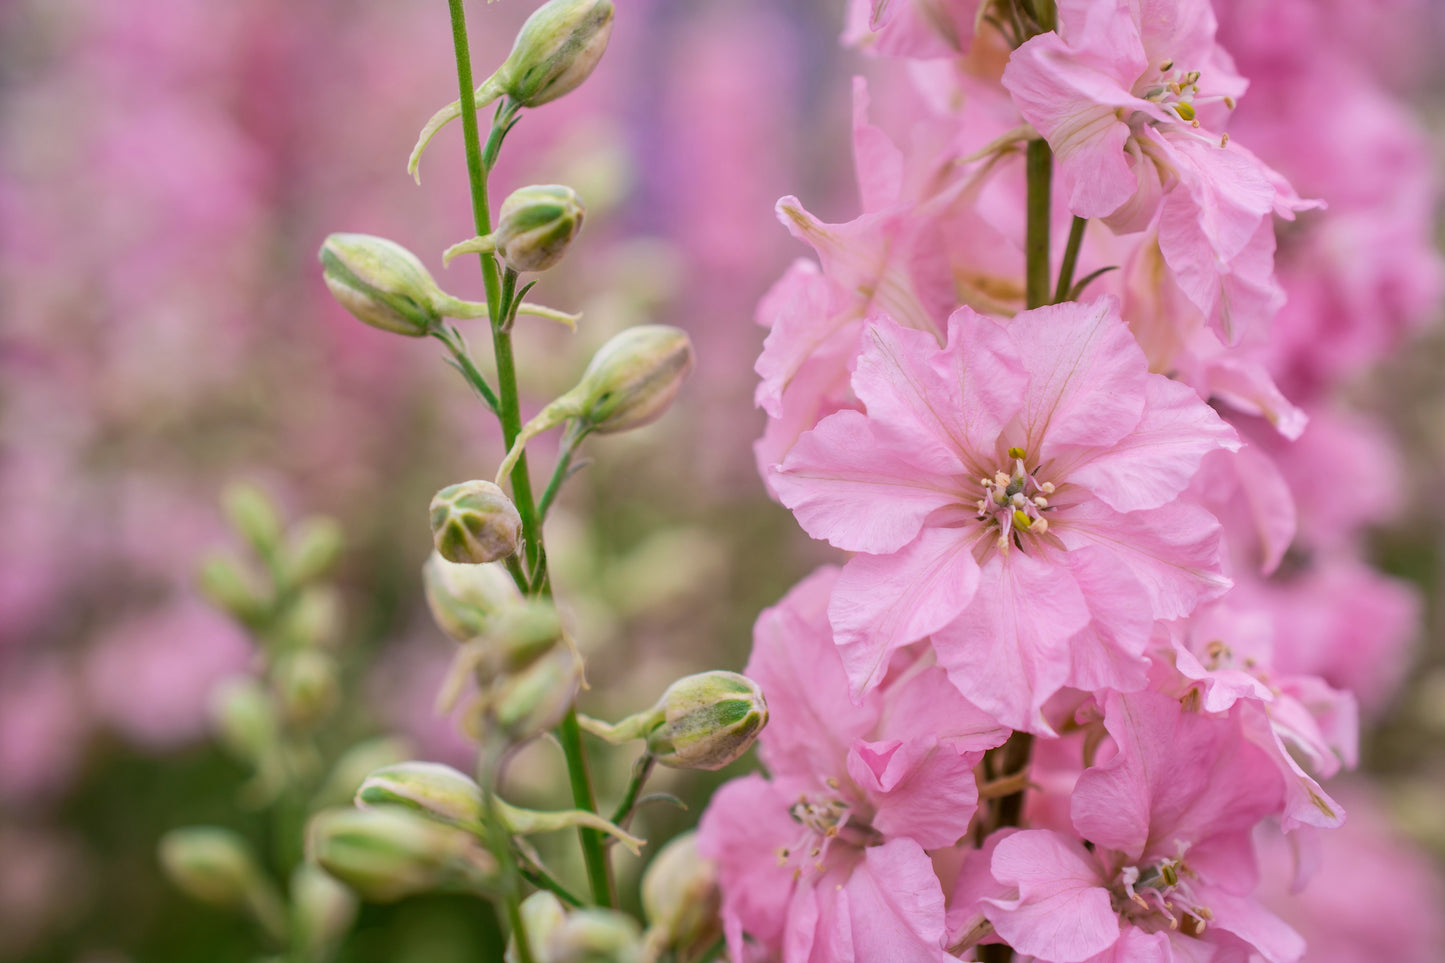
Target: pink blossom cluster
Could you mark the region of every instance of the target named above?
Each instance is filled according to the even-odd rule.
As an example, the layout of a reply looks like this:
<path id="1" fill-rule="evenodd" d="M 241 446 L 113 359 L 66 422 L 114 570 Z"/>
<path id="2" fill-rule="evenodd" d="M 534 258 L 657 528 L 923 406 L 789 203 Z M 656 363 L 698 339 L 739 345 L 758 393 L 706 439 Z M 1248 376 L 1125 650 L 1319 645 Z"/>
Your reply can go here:
<path id="1" fill-rule="evenodd" d="M 1053 962 L 1301 960 L 1307 933 L 1332 932 L 1290 894 L 1350 869 L 1322 859 L 1321 832 L 1342 826 L 1346 811 L 1325 782 L 1358 762 L 1360 716 L 1378 711 L 1400 680 L 1419 613 L 1414 593 L 1369 566 L 1362 537 L 1400 502 L 1388 492 L 1400 469 L 1388 433 L 1340 401 L 1340 386 L 1382 358 L 1437 307 L 1442 269 L 1428 237 L 1436 184 L 1422 133 L 1312 0 L 1058 0 L 1055 21 L 1028 19 L 1045 5 L 956 0 L 852 1 L 843 41 L 877 57 L 873 82 L 856 81 L 853 143 L 862 214 L 828 224 L 790 196 L 778 202 L 780 221 L 816 255 L 796 261 L 762 301 L 758 399 L 769 420 L 755 451 L 765 482 L 807 533 L 850 555 L 806 578 L 758 621 L 748 673 L 766 689 L 773 719 L 760 741 L 765 772 L 725 785 L 703 818 L 701 849 L 720 866 L 727 937 L 734 959 L 813 963 L 1015 958 Z M 1049 299 L 1026 301 L 1025 142 L 1042 139 L 1052 151 L 1052 257 L 1070 265 Z M 1402 928 L 1390 959 L 1432 961 L 1445 952 L 1437 927 Z"/>

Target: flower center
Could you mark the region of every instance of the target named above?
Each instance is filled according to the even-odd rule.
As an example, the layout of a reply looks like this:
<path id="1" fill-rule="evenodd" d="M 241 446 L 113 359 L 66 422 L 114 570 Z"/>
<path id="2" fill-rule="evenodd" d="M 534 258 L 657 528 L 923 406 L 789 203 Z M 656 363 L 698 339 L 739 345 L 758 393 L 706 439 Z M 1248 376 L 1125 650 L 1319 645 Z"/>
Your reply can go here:
<path id="1" fill-rule="evenodd" d="M 1115 910 L 1137 925 L 1151 932 L 1166 928 L 1194 937 L 1201 937 L 1214 914 L 1199 901 L 1192 888 L 1193 873 L 1181 858 L 1165 859 L 1142 867 L 1129 866 L 1121 870 L 1113 896 Z"/>
<path id="2" fill-rule="evenodd" d="M 1197 107 L 1209 103 L 1224 103 L 1228 109 L 1233 110 L 1237 104 L 1232 96 L 1224 95 L 1200 96 L 1201 72 L 1177 69 L 1172 59 L 1167 59 L 1159 64 L 1156 71 L 1144 74 L 1134 86 L 1140 98 L 1168 107 L 1185 123 L 1196 129 L 1201 126 L 1197 118 Z M 1227 146 L 1229 135 L 1223 134 L 1220 140 L 1220 147 Z"/>
<path id="3" fill-rule="evenodd" d="M 836 797 L 811 797 L 804 794 L 790 807 L 789 814 L 802 828 L 801 836 L 791 845 L 777 850 L 779 867 L 793 863 L 795 877 L 809 870 L 823 872 L 828 851 L 837 840 L 846 846 L 860 849 L 879 840 L 876 832 L 859 818 L 847 801 Z"/>
<path id="4" fill-rule="evenodd" d="M 1049 523 L 1044 513 L 1050 510 L 1048 498 L 1056 490 L 1052 482 L 1041 482 L 1025 466 L 1025 449 L 1014 447 L 1007 451 L 1013 462 L 1011 471 L 998 470 L 993 476 L 980 479 L 984 494 L 976 503 L 978 520 L 997 527 L 997 546 L 1006 551 L 1011 541 L 1022 546 L 1020 538 L 1025 535 L 1043 535 L 1048 529 Z"/>

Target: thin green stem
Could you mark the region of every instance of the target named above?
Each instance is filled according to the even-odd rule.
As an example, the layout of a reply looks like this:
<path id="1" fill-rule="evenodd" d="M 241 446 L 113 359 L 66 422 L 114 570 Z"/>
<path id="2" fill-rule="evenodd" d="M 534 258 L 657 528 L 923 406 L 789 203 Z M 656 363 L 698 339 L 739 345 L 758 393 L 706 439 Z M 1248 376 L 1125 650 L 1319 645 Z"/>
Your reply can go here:
<path id="1" fill-rule="evenodd" d="M 1075 215 L 1072 222 L 1061 265 L 1058 280 L 1052 303 L 1060 303 L 1069 299 L 1078 257 L 1088 220 Z"/>
<path id="2" fill-rule="evenodd" d="M 569 711 L 558 727 L 558 737 L 567 758 L 570 787 L 576 808 L 596 813 L 597 807 L 588 770 L 581 730 L 574 710 Z M 611 866 L 600 832 L 583 827 L 580 831 L 587 873 L 594 898 L 599 906 L 611 908 L 616 903 L 611 874 Z"/>
<path id="3" fill-rule="evenodd" d="M 551 892 L 568 905 L 575 908 L 580 908 L 584 905 L 582 901 L 563 886 L 543 867 L 528 860 L 520 866 L 520 872 L 523 878 L 538 888 L 547 890 Z"/>
<path id="4" fill-rule="evenodd" d="M 585 432 L 575 429 L 579 422 L 572 421 L 563 435 L 556 464 L 553 473 L 538 505 L 539 516 L 544 521 L 553 502 L 559 493 L 562 485 L 569 475 L 572 459 L 580 442 L 585 436 Z"/>
<path id="5" fill-rule="evenodd" d="M 635 763 L 627 789 L 609 821 L 625 829 L 627 825 L 624 821 L 629 819 L 636 804 L 638 796 L 655 764 L 655 759 L 651 753 L 644 753 Z"/>
<path id="6" fill-rule="evenodd" d="M 1031 309 L 1051 303 L 1050 240 L 1050 222 L 1052 163 L 1052 153 L 1046 141 L 1040 140 L 1029 141 L 1026 157 L 1027 187 L 1026 258 L 1026 287 L 1027 307 Z"/>
<path id="7" fill-rule="evenodd" d="M 498 411 L 498 399 L 483 375 L 473 362 L 464 344 L 458 340 L 453 333 L 445 329 L 432 331 L 432 336 L 447 347 L 456 366 L 467 382 L 494 414 Z"/>
<path id="8" fill-rule="evenodd" d="M 480 143 L 469 51 L 462 0 L 448 0 L 453 30 L 467 164 L 475 229 L 478 236 L 492 233 L 486 179 L 504 137 L 516 119 L 518 106 L 508 101 L 497 109 L 485 152 Z M 506 449 L 510 450 L 521 430 L 519 395 L 510 329 L 505 324 L 501 294 L 502 281 L 495 258 L 483 253 L 480 258 L 487 295 L 497 371 L 497 410 Z M 517 461 L 511 474 L 513 500 L 520 514 L 531 564 L 518 560 L 536 575 L 528 580 L 530 594 L 544 596 L 550 593 L 539 515 L 533 495 L 525 452 Z M 593 812 L 597 811 L 575 709 L 570 709 L 558 729 L 566 760 L 575 807 Z M 601 906 L 614 906 L 610 865 L 598 831 L 582 828 L 579 834 L 594 900 Z"/>

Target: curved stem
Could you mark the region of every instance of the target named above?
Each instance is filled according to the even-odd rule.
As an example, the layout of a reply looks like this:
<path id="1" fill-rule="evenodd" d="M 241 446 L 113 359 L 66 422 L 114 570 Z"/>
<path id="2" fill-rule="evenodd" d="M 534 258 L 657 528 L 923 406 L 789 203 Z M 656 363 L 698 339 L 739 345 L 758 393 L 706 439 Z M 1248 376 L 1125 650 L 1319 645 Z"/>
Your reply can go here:
<path id="1" fill-rule="evenodd" d="M 562 485 L 570 475 L 571 462 L 577 447 L 585 436 L 585 432 L 574 430 L 579 423 L 574 421 L 566 430 L 562 439 L 557 461 L 553 473 L 538 505 L 539 517 L 544 520 Z"/>
<path id="2" fill-rule="evenodd" d="M 1061 265 L 1058 280 L 1052 303 L 1059 303 L 1069 300 L 1078 257 L 1088 219 L 1074 216 Z"/>
<path id="3" fill-rule="evenodd" d="M 639 794 L 654 766 L 655 760 L 651 753 L 644 753 L 635 763 L 629 784 L 610 821 L 619 826 L 625 828 L 635 806 Z"/>

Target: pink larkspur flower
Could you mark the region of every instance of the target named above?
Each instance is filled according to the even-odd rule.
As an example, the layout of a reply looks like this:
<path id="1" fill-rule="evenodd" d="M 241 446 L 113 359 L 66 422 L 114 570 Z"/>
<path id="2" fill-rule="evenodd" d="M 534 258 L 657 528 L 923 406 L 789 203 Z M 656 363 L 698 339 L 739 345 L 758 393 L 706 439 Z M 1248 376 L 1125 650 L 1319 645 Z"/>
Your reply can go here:
<path id="1" fill-rule="evenodd" d="M 1250 897 L 1258 879 L 1250 836 L 1255 825 L 1280 805 L 1279 778 L 1268 758 L 1248 742 L 1235 720 L 1184 712 L 1177 701 L 1154 691 L 1108 697 L 1104 721 L 1119 750 L 1110 761 L 1081 774 L 1072 797 L 1073 834 L 1044 829 L 1015 832 L 997 843 L 990 865 L 994 876 L 1009 892 L 983 899 L 981 908 L 998 933 L 1019 953 L 1050 963 L 1241 960 L 1252 950 L 1271 963 L 1298 961 L 1305 946 L 1297 934 Z"/>
<path id="2" fill-rule="evenodd" d="M 1267 323 L 1283 299 L 1273 275 L 1273 215 L 1292 219 L 1294 211 L 1307 207 L 1281 177 L 1252 154 L 1201 126 L 1221 119 L 1245 87 L 1227 54 L 1214 43 L 1216 24 L 1207 0 L 1149 0 L 1139 3 L 1074 1 L 1059 4 L 1060 30 L 1036 36 L 1016 50 L 1002 79 L 1022 114 L 1052 146 L 1071 213 L 1084 218 L 1110 218 L 1113 229 L 1126 233 L 1146 228 L 1158 213 L 1158 234 L 1163 257 L 1183 291 L 1227 341 L 1233 342 L 1246 327 Z"/>
<path id="3" fill-rule="evenodd" d="M 750 776 L 725 786 L 714 798 L 701 822 L 699 850 L 718 864 L 724 896 L 723 917 L 735 958 L 744 960 L 744 936 L 787 961 L 944 961 L 944 893 L 924 850 L 952 845 L 967 832 L 978 802 L 973 770 L 986 749 L 1001 744 L 1009 733 L 959 696 L 936 666 L 907 665 L 859 704 L 850 701 L 846 677 L 832 640 L 825 608 L 839 570 L 825 567 L 796 586 L 783 601 L 760 616 L 747 674 L 762 686 L 769 699 L 770 722 L 759 743 L 771 779 Z"/>
<path id="4" fill-rule="evenodd" d="M 952 57 L 969 50 L 980 0 L 850 0 L 843 42 L 877 54 L 922 59 Z"/>
<path id="5" fill-rule="evenodd" d="M 867 411 L 839 410 L 801 438 L 772 481 L 808 533 L 856 554 L 840 577 L 828 611 L 855 696 L 879 684 L 894 650 L 930 634 L 940 663 L 963 695 L 1010 727 L 1050 732 L 1040 708 L 1058 689 L 1140 689 L 1148 666 L 1142 656 L 1154 620 L 1179 618 L 1229 586 L 1220 571 L 1217 521 L 1201 508 L 1178 499 L 1206 453 L 1237 445 L 1233 432 L 1189 388 L 1152 373 L 1110 299 L 1040 308 L 1001 323 L 963 307 L 950 318 L 948 344 L 885 320 L 871 326 L 851 384 Z"/>

